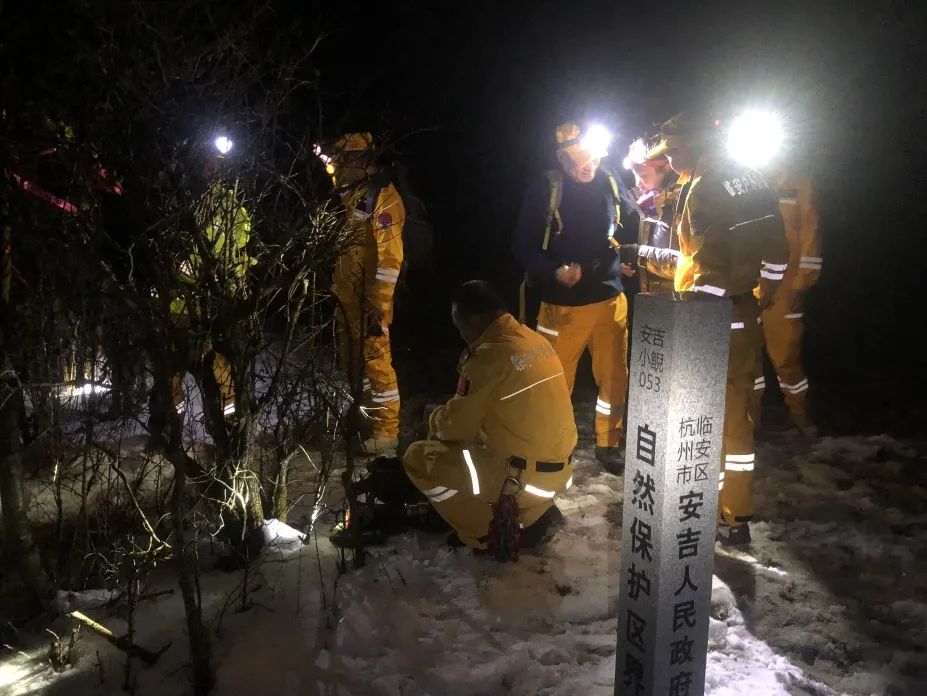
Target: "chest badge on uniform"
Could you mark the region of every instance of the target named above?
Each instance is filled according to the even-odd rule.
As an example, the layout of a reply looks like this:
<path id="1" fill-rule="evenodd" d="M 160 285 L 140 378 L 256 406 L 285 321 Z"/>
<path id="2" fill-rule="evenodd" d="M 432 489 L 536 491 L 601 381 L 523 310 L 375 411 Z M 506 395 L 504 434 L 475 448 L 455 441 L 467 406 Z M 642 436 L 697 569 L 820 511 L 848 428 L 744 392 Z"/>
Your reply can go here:
<path id="1" fill-rule="evenodd" d="M 457 385 L 456 394 L 460 396 L 466 396 L 469 390 L 470 382 L 466 377 L 461 376 L 458 380 Z"/>
<path id="2" fill-rule="evenodd" d="M 377 218 L 377 222 L 381 228 L 386 228 L 392 225 L 393 221 L 391 216 L 388 212 L 384 212 L 379 214 Z"/>

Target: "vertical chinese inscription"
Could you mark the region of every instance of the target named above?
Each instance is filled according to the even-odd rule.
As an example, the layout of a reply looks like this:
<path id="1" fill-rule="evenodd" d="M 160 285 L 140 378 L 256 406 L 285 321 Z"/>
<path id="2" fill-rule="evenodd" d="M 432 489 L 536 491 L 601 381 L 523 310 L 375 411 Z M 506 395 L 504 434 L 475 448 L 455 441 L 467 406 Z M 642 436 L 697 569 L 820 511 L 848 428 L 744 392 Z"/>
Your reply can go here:
<path id="1" fill-rule="evenodd" d="M 730 311 L 729 300 L 695 301 L 664 295 L 643 295 L 638 298 L 632 344 L 632 376 L 628 404 L 626 471 L 625 475 L 615 694 L 698 696 L 703 693 L 716 514 Z"/>
<path id="2" fill-rule="evenodd" d="M 657 466 L 665 450 L 667 421 L 665 415 L 669 394 L 665 387 L 667 328 L 656 316 L 652 321 L 638 323 L 632 338 L 632 355 L 636 356 L 632 368 L 632 381 L 637 400 L 633 408 L 641 415 L 628 430 L 625 483 L 624 526 L 619 626 L 619 661 L 616 665 L 616 690 L 636 696 L 653 693 L 653 674 L 657 615 L 653 595 L 656 587 L 655 578 L 660 569 L 654 558 L 658 552 L 656 535 L 658 528 L 656 520 L 663 506 L 661 478 L 663 471 Z"/>

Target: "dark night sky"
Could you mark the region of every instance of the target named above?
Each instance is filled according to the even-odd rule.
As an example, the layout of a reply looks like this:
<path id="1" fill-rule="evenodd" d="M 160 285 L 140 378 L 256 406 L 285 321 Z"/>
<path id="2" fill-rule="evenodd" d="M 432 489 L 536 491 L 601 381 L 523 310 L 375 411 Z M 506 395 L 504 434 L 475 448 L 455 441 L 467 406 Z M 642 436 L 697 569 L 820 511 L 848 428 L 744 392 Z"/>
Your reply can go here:
<path id="1" fill-rule="evenodd" d="M 836 400 L 853 399 L 863 411 L 878 410 L 882 402 L 911 404 L 914 383 L 922 384 L 925 362 L 917 341 L 924 283 L 917 261 L 925 252 L 920 191 L 927 169 L 923 137 L 927 91 L 922 71 L 927 53 L 922 46 L 926 3 L 882 2 L 669 3 L 638 11 L 644 5 L 615 2 L 429 3 L 408 1 L 382 4 L 359 21 L 347 5 L 323 19 L 333 31 L 320 56 L 323 84 L 355 84 L 351 114 L 367 112 L 357 125 L 384 123 L 399 135 L 423 127 L 437 130 L 409 138 L 402 146 L 432 210 L 446 286 L 468 275 L 495 278 L 511 289 L 518 272 L 506 251 L 526 176 L 541 168 L 553 125 L 571 114 L 600 118 L 618 130 L 618 151 L 644 128 L 694 104 L 722 112 L 742 103 L 776 104 L 786 118 L 795 151 L 807 160 L 817 182 L 826 237 L 824 274 L 809 308 L 808 367 Z M 443 320 L 445 297 L 438 291 L 431 316 Z"/>
<path id="2" fill-rule="evenodd" d="M 809 303 L 808 365 L 821 395 L 861 413 L 890 414 L 884 403 L 906 407 L 907 420 L 918 425 L 926 413 L 919 409 L 927 359 L 919 341 L 925 283 L 920 261 L 927 255 L 922 188 L 927 178 L 925 145 L 927 3 L 922 0 L 730 2 L 641 3 L 595 0 L 512 2 L 482 0 L 309 3 L 304 0 L 274 0 L 281 28 L 309 44 L 325 34 L 314 59 L 324 99 L 323 134 L 362 128 L 393 136 L 429 208 L 437 239 L 438 275 L 407 292 L 398 308 L 395 339 L 421 360 L 434 342 L 457 345 L 446 311 L 452 285 L 469 277 L 485 277 L 500 282 L 513 299 L 518 271 L 507 249 L 527 176 L 537 176 L 546 162 L 554 125 L 570 116 L 600 119 L 617 131 L 614 165 L 620 162 L 627 142 L 653 124 L 694 105 L 722 114 L 745 103 L 773 104 L 785 117 L 793 152 L 806 161 L 817 182 L 825 237 L 825 271 Z M 884 419 L 871 420 L 871 428 L 895 427 Z M 38 66 L 44 54 L 39 46 L 30 61 Z M 17 6 L 17 14 L 29 15 L 28 6 Z"/>

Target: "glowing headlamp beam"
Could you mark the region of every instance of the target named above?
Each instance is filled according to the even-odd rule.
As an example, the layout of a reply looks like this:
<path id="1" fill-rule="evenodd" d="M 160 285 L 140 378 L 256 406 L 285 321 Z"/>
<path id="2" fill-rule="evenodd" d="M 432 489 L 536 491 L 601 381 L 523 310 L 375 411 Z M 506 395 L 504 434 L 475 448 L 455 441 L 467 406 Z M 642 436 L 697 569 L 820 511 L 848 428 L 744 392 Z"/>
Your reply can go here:
<path id="1" fill-rule="evenodd" d="M 754 168 L 766 166 L 778 154 L 784 139 L 784 130 L 780 118 L 773 113 L 755 110 L 745 112 L 731 122 L 727 136 L 727 152 L 730 157 L 741 164 Z"/>
<path id="2" fill-rule="evenodd" d="M 629 152 L 623 161 L 623 167 L 627 170 L 631 170 L 635 164 L 642 164 L 646 161 L 647 147 L 643 141 L 639 139 L 634 141 L 633 141 L 629 147 Z"/>
<path id="3" fill-rule="evenodd" d="M 585 132 L 581 136 L 579 144 L 581 149 L 589 153 L 595 158 L 600 158 L 606 156 L 612 140 L 612 134 L 605 127 L 600 124 L 593 124 L 587 128 Z"/>
<path id="4" fill-rule="evenodd" d="M 214 143 L 215 148 L 220 154 L 224 155 L 231 151 L 234 142 L 226 136 L 222 135 L 215 138 Z"/>

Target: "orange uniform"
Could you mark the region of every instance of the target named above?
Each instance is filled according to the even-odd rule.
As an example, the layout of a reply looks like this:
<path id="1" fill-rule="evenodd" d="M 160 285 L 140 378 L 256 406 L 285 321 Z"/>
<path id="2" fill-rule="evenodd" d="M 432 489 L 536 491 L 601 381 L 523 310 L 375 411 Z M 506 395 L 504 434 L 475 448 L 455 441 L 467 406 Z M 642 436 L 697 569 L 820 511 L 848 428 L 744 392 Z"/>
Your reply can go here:
<path id="1" fill-rule="evenodd" d="M 727 380 L 722 467 L 721 471 L 720 520 L 722 524 L 733 525 L 748 522 L 753 513 L 752 486 L 755 463 L 753 423 L 750 414 L 750 402 L 760 347 L 759 309 L 754 293 L 759 278 L 758 296 L 763 300 L 774 295 L 786 272 L 788 261 L 788 249 L 774 192 L 763 177 L 755 171 L 722 159 L 703 158 L 687 180 L 680 179 L 683 207 L 676 220 L 680 249 L 675 281 L 676 291 L 702 292 L 733 299 L 733 308 Z"/>
<path id="2" fill-rule="evenodd" d="M 517 476 L 522 489 L 517 495 L 520 523 L 527 528 L 552 506 L 554 497 L 572 484 L 570 457 L 578 439 L 564 368 L 550 344 L 507 313 L 491 324 L 470 348 L 470 354 L 461 367 L 457 394 L 429 416 L 429 439 L 411 444 L 404 457 L 404 467 L 411 480 L 455 530 L 462 541 L 473 548 L 485 548 L 494 504 L 498 501 L 506 476 Z"/>
<path id="3" fill-rule="evenodd" d="M 399 192 L 389 183 L 379 189 L 375 201 L 369 201 L 366 187 L 346 189 L 342 198 L 351 227 L 352 239 L 335 266 L 332 289 L 341 304 L 338 319 L 342 361 L 353 377 L 363 377 L 366 401 L 362 411 L 372 420 L 372 429 L 374 438 L 396 438 L 398 434 L 400 401 L 397 377 L 392 362 L 389 331 L 393 316 L 393 297 L 400 274 L 403 257 L 402 231 L 405 218 L 405 210 Z M 379 332 L 368 330 L 371 313 L 379 314 Z"/>
<path id="4" fill-rule="evenodd" d="M 778 377 L 779 385 L 793 422 L 802 430 L 810 425 L 807 414 L 808 380 L 801 361 L 801 346 L 804 330 L 803 296 L 817 282 L 822 266 L 822 240 L 812 185 L 809 179 L 783 174 L 776 181 L 779 204 L 789 248 L 788 270 L 776 294 L 773 305 L 762 313 L 762 326 L 767 352 Z M 765 379 L 760 365 L 754 384 L 753 405 L 754 421 L 759 422 L 761 398 L 765 387 Z"/>

